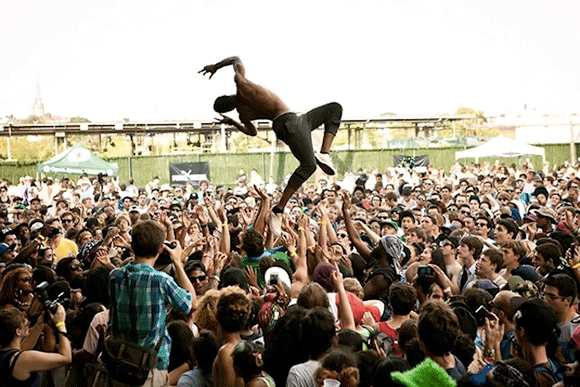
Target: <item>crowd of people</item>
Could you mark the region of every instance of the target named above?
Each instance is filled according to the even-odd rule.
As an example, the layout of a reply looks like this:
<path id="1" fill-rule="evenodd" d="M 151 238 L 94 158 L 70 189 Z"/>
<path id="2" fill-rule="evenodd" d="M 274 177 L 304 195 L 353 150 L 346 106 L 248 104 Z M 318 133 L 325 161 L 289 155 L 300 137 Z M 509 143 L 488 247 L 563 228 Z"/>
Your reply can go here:
<path id="1" fill-rule="evenodd" d="M 110 338 L 126 340 L 156 351 L 157 358 L 144 386 L 286 387 L 347 386 L 571 386 L 580 384 L 580 317 L 578 313 L 578 285 L 580 281 L 579 202 L 580 166 L 576 165 L 504 165 L 498 161 L 494 164 L 455 164 L 450 171 L 429 167 L 423 171 L 392 167 L 383 171 L 347 171 L 343 180 L 317 175 L 289 199 L 282 216 L 281 235 L 271 232 L 269 218 L 285 187 L 265 183 L 254 169 L 248 178 L 241 170 L 232 189 L 205 181 L 172 187 L 155 178 L 142 187 L 101 176 L 36 180 L 27 176 L 17 182 L 0 181 L 0 386 L 60 386 L 123 385 L 104 359 Z"/>

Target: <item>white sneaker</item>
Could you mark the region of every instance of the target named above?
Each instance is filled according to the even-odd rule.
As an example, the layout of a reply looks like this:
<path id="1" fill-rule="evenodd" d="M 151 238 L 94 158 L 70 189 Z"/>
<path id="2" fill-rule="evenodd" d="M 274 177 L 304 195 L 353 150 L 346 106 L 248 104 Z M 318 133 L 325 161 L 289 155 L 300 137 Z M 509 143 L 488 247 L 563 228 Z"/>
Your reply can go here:
<path id="1" fill-rule="evenodd" d="M 329 154 L 328 153 L 324 153 L 316 152 L 315 155 L 316 161 L 319 167 L 328 175 L 335 175 L 336 171 L 333 164 L 332 160 Z"/>
<path id="2" fill-rule="evenodd" d="M 271 231 L 275 237 L 279 237 L 281 234 L 282 217 L 283 213 L 277 213 L 273 211 L 271 211 L 269 222 L 269 227 Z"/>

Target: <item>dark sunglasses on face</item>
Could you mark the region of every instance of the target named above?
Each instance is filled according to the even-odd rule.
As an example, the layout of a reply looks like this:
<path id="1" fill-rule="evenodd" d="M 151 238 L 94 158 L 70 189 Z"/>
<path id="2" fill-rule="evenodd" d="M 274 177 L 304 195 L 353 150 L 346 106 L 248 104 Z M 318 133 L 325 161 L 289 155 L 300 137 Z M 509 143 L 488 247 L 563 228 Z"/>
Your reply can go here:
<path id="1" fill-rule="evenodd" d="M 74 221 L 71 219 L 62 219 L 61 222 L 64 223 L 70 223 Z"/>
<path id="2" fill-rule="evenodd" d="M 487 227 L 488 225 L 487 223 L 483 222 L 479 222 L 478 221 L 477 226 L 483 227 Z"/>
<path id="3" fill-rule="evenodd" d="M 189 278 L 191 282 L 195 282 L 200 281 L 198 282 L 203 282 L 207 277 L 206 275 L 202 275 L 200 276 L 193 276 L 189 277 Z"/>

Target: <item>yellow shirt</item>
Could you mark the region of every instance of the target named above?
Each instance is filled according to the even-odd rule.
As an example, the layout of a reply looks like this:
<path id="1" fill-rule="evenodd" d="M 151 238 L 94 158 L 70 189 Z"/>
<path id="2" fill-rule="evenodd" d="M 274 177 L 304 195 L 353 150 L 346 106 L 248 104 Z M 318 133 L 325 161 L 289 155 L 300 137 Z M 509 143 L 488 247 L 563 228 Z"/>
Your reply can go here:
<path id="1" fill-rule="evenodd" d="M 63 237 L 58 247 L 54 251 L 57 258 L 57 261 L 63 258 L 68 257 L 76 257 L 78 253 L 78 248 L 75 242 L 69 239 Z"/>

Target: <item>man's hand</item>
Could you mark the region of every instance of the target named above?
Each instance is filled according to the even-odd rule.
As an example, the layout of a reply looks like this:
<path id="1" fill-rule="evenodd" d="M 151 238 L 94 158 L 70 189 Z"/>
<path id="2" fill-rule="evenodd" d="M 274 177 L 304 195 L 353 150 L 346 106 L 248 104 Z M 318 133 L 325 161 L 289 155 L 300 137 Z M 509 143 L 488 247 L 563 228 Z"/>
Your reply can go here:
<path id="1" fill-rule="evenodd" d="M 235 121 L 230 117 L 221 114 L 219 115 L 223 118 L 215 118 L 216 122 L 217 123 L 221 123 L 229 125 L 235 125 L 234 123 Z"/>
<path id="2" fill-rule="evenodd" d="M 182 249 L 178 242 L 176 241 L 172 241 L 169 243 L 173 243 L 176 247 L 172 249 L 173 248 L 171 248 L 165 244 L 163 245 L 163 249 L 167 251 L 174 265 L 183 265 L 182 256 Z"/>
<path id="3" fill-rule="evenodd" d="M 209 73 L 210 74 L 209 78 L 210 80 L 216 71 L 217 73 L 218 67 L 214 64 L 210 65 L 205 66 L 202 70 L 201 70 L 197 73 L 200 73 L 205 76 L 205 75 Z"/>

